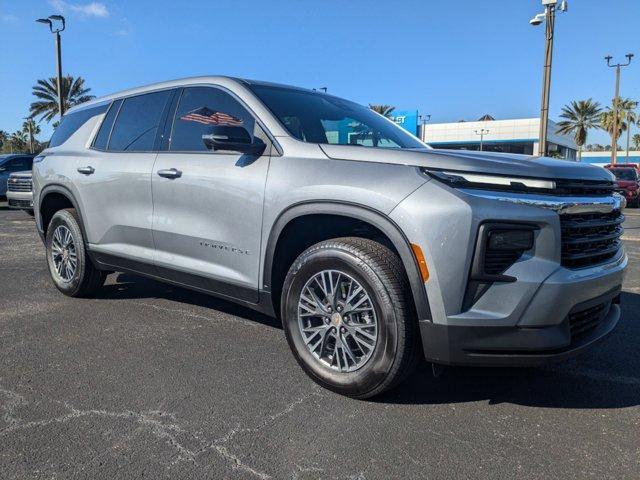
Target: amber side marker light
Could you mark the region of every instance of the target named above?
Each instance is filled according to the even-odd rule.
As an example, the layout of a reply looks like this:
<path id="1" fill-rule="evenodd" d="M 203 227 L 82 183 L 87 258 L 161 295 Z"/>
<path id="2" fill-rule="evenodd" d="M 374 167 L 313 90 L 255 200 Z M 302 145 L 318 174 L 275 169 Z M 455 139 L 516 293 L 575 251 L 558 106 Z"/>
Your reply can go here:
<path id="1" fill-rule="evenodd" d="M 419 245 L 411 243 L 411 248 L 418 264 L 422 280 L 425 282 L 429 279 L 429 272 L 425 258 L 421 248 Z"/>

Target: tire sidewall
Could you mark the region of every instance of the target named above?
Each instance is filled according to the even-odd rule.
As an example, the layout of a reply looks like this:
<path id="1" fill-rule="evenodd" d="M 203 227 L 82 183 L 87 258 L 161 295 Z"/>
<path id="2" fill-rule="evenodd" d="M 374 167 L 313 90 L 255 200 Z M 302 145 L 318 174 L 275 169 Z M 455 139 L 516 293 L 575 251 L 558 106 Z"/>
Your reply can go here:
<path id="1" fill-rule="evenodd" d="M 398 316 L 390 296 L 383 282 L 370 265 L 351 252 L 332 246 L 306 252 L 298 259 L 291 269 L 283 289 L 282 310 L 283 325 L 287 340 L 299 364 L 312 378 L 325 387 L 343 394 L 352 395 L 363 395 L 373 390 L 386 379 L 395 362 L 398 348 Z M 349 275 L 362 285 L 372 300 L 378 323 L 378 338 L 373 354 L 362 367 L 352 372 L 338 372 L 323 364 L 312 355 L 304 341 L 298 325 L 298 303 L 302 290 L 309 279 L 323 270 L 337 270 Z"/>
<path id="2" fill-rule="evenodd" d="M 56 287 L 62 292 L 71 296 L 75 295 L 80 291 L 82 279 L 84 278 L 86 266 L 84 241 L 81 230 L 77 221 L 73 214 L 67 210 L 62 210 L 57 212 L 52 218 L 47 229 L 46 242 L 46 247 L 47 263 L 52 280 Z M 52 245 L 54 233 L 56 228 L 61 225 L 67 227 L 71 233 L 76 251 L 77 265 L 73 278 L 69 281 L 65 281 L 58 275 L 53 261 L 52 250 Z"/>

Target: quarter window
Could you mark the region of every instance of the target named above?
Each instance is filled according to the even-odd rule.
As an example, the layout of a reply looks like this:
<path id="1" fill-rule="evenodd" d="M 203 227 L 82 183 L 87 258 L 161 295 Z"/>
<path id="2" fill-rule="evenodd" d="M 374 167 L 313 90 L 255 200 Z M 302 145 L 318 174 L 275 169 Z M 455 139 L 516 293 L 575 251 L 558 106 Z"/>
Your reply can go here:
<path id="1" fill-rule="evenodd" d="M 102 150 L 106 150 L 108 143 L 110 134 L 117 114 L 122 103 L 122 100 L 118 100 L 113 102 L 104 118 L 99 131 L 94 141 L 94 148 Z"/>
<path id="2" fill-rule="evenodd" d="M 60 125 L 57 127 L 52 136 L 49 143 L 49 147 L 57 147 L 65 142 L 81 127 L 91 118 L 97 115 L 104 113 L 108 108 L 108 104 L 104 104 L 99 106 L 84 109 L 64 115 Z"/>
<path id="3" fill-rule="evenodd" d="M 203 135 L 208 134 L 214 125 L 243 126 L 253 138 L 254 134 L 255 122 L 253 117 L 240 103 L 227 93 L 219 89 L 211 87 L 190 87 L 184 89 L 176 111 L 171 138 L 170 151 L 208 151 L 202 139 Z"/>
<path id="4" fill-rule="evenodd" d="M 132 97 L 125 99 L 115 122 L 108 145 L 108 150 L 117 151 L 154 151 L 156 137 L 164 109 L 172 91 L 167 90 Z"/>

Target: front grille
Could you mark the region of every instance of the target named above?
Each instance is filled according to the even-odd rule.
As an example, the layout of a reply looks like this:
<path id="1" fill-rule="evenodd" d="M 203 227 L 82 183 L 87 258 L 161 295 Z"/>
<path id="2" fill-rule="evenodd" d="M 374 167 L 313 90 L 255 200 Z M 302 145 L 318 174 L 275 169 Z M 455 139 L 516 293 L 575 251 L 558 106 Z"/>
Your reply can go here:
<path id="1" fill-rule="evenodd" d="M 32 179 L 25 177 L 10 177 L 8 181 L 8 191 L 17 192 L 32 192 Z"/>
<path id="2" fill-rule="evenodd" d="M 560 216 L 562 255 L 561 264 L 569 268 L 583 268 L 604 262 L 614 257 L 618 252 L 622 245 L 620 238 L 623 232 L 624 217 L 619 210 L 610 213 L 570 214 Z"/>
<path id="3" fill-rule="evenodd" d="M 609 195 L 615 191 L 616 185 L 614 181 L 602 180 L 567 180 L 557 179 L 554 194 L 568 196 L 596 196 Z"/>
<path id="4" fill-rule="evenodd" d="M 611 301 L 607 301 L 576 312 L 569 313 L 568 317 L 570 332 L 572 339 L 579 335 L 587 332 L 597 327 L 608 312 L 611 306 Z"/>

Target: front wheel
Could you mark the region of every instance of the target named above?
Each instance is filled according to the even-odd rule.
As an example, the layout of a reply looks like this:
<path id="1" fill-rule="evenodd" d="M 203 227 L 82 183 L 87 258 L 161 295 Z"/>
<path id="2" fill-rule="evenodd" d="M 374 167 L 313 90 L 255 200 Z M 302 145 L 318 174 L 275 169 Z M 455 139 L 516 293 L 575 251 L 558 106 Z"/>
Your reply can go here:
<path id="1" fill-rule="evenodd" d="M 411 372 L 418 354 L 417 323 L 409 302 L 407 279 L 400 259 L 388 248 L 372 240 L 348 237 L 324 241 L 311 247 L 301 254 L 289 270 L 283 288 L 281 313 L 288 342 L 298 363 L 312 379 L 321 385 L 338 393 L 359 398 L 368 398 L 394 387 Z"/>
<path id="2" fill-rule="evenodd" d="M 106 276 L 104 272 L 97 270 L 91 261 L 87 253 L 78 216 L 74 209 L 64 209 L 55 213 L 48 226 L 46 237 L 46 251 L 47 261 L 51 277 L 55 286 L 64 294 L 73 297 L 89 296 L 102 286 Z"/>

